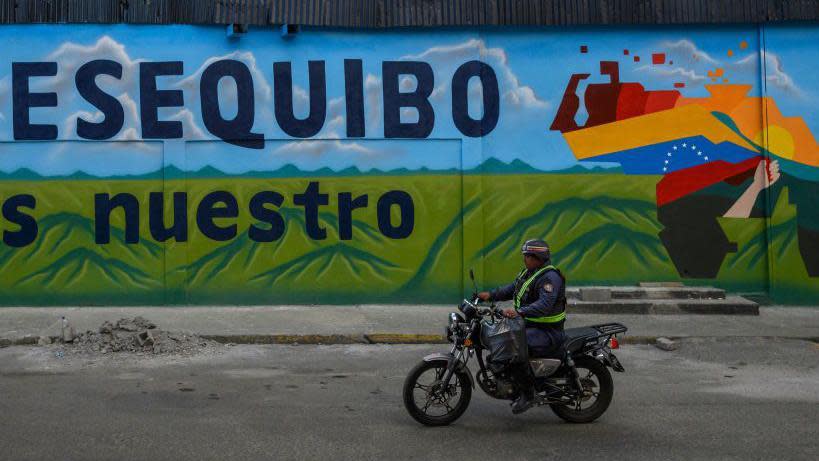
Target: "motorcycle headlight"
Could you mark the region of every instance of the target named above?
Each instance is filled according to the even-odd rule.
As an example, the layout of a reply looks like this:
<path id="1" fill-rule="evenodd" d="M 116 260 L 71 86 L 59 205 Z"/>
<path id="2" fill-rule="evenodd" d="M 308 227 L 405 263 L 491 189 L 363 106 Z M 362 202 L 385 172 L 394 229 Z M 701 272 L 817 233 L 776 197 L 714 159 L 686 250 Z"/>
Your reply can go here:
<path id="1" fill-rule="evenodd" d="M 471 318 L 476 314 L 476 310 L 475 309 L 472 305 L 465 301 L 459 307 L 460 312 L 462 312 L 466 317 L 467 318 Z"/>
<path id="2" fill-rule="evenodd" d="M 446 336 L 448 341 L 451 342 L 453 341 L 453 334 L 457 328 L 459 324 L 463 319 L 458 313 L 452 312 L 449 316 L 448 325 L 446 328 Z"/>
<path id="3" fill-rule="evenodd" d="M 460 321 L 460 317 L 457 313 L 453 312 L 449 314 L 448 328 L 453 329 Z"/>

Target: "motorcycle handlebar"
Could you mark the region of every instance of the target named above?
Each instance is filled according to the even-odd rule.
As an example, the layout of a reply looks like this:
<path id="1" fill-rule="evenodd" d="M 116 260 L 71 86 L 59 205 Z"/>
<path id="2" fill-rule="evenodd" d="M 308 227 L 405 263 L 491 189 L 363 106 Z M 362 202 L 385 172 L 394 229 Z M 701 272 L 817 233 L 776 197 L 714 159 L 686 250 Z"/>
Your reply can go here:
<path id="1" fill-rule="evenodd" d="M 486 316 L 486 315 L 491 316 L 499 316 L 501 311 L 494 306 L 490 306 L 484 309 L 478 308 L 478 311 L 479 315 Z"/>
<path id="2" fill-rule="evenodd" d="M 493 302 L 486 308 L 479 307 L 481 300 L 476 296 L 472 302 L 465 300 L 465 301 L 473 306 L 479 316 L 483 316 L 502 317 L 501 311 L 497 308 Z"/>

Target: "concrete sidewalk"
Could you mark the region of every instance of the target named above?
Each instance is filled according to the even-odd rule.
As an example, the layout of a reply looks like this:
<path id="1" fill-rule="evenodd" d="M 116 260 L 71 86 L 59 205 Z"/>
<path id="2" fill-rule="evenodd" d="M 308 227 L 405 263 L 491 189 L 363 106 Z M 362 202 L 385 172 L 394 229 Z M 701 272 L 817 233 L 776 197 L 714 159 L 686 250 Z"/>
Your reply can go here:
<path id="1" fill-rule="evenodd" d="M 426 305 L 356 305 L 352 306 L 156 307 L 120 307 L 0 308 L 0 345 L 36 343 L 37 336 L 59 336 L 59 318 L 65 315 L 77 331 L 95 330 L 106 320 L 114 321 L 124 317 L 144 316 L 163 330 L 188 331 L 226 342 L 247 343 L 420 343 L 441 341 L 449 312 L 454 311 L 454 306 Z M 625 341 L 636 342 L 650 342 L 657 337 L 775 337 L 819 340 L 819 307 L 762 307 L 758 316 L 712 315 L 653 315 L 573 314 L 569 311 L 568 327 L 608 322 L 621 322 L 629 328 Z"/>

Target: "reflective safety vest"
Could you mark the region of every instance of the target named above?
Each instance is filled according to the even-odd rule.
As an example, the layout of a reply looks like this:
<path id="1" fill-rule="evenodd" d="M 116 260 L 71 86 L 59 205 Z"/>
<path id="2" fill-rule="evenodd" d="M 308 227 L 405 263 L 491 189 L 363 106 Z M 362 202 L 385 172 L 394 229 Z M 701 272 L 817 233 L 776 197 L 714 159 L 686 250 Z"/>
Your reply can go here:
<path id="1" fill-rule="evenodd" d="M 528 278 L 523 283 L 516 291 L 514 298 L 514 307 L 516 311 L 521 307 L 521 303 L 527 292 L 531 284 L 540 276 L 544 273 L 550 270 L 558 271 L 552 264 L 541 268 Z M 560 304 L 563 310 L 562 312 L 550 316 L 534 317 L 525 317 L 526 321 L 530 322 L 547 324 L 554 323 L 558 323 L 564 321 L 566 317 L 565 308 L 565 301 L 558 297 L 555 304 Z M 519 281 L 527 272 L 524 268 L 518 277 Z M 565 290 L 565 286 L 562 288 Z"/>

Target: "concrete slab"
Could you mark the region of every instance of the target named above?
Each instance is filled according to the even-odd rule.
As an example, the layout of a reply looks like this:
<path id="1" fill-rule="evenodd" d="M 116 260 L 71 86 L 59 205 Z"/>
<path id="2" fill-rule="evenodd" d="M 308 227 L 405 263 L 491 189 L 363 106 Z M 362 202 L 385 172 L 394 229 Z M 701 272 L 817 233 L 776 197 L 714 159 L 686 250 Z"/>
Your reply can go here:
<path id="1" fill-rule="evenodd" d="M 641 287 L 684 287 L 684 284 L 681 282 L 640 282 L 638 285 Z"/>
<path id="2" fill-rule="evenodd" d="M 683 287 L 679 288 L 669 287 L 650 287 L 624 286 L 604 287 L 591 286 L 587 287 L 573 287 L 566 290 L 567 299 L 581 299 L 585 301 L 590 301 L 593 299 L 584 299 L 581 292 L 589 292 L 593 290 L 605 289 L 610 291 L 612 299 L 725 299 L 726 295 L 724 290 L 712 287 Z"/>
<path id="3" fill-rule="evenodd" d="M 725 299 L 613 299 L 607 302 L 603 302 L 576 300 L 569 300 L 569 311 L 579 313 L 645 314 L 655 314 L 659 315 L 678 314 L 727 315 L 759 315 L 759 304 L 741 297 L 732 296 Z"/>
<path id="4" fill-rule="evenodd" d="M 597 302 L 609 302 L 612 298 L 612 290 L 607 287 L 584 287 L 579 289 L 580 294 L 580 298 L 582 301 Z"/>

